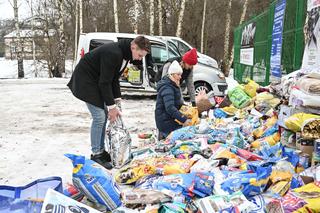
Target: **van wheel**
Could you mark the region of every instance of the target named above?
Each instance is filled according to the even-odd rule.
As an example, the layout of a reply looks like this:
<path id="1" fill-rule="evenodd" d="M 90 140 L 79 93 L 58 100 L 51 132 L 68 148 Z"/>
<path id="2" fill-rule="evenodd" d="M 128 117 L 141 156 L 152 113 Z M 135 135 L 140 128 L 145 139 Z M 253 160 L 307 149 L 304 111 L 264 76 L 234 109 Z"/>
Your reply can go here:
<path id="1" fill-rule="evenodd" d="M 206 92 L 207 93 L 213 89 L 211 87 L 208 83 L 204 82 L 198 82 L 196 83 L 195 84 L 195 94 L 197 95 L 201 92 L 199 91 L 205 90 Z"/>

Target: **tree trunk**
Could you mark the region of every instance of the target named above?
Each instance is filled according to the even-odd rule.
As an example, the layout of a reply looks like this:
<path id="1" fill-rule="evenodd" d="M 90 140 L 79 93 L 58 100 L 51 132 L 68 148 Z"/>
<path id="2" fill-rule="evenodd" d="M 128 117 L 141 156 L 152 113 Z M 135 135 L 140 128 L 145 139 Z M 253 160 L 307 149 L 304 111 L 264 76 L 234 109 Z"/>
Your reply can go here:
<path id="1" fill-rule="evenodd" d="M 78 40 L 78 14 L 79 16 L 78 12 L 79 14 L 78 5 L 78 1 L 76 1 L 75 4 L 75 9 L 76 7 L 75 12 L 75 34 L 74 41 L 75 39 L 74 48 L 74 60 L 75 62 L 77 58 Z"/>
<path id="2" fill-rule="evenodd" d="M 205 27 L 206 11 L 206 6 L 207 0 L 204 0 L 203 15 L 202 21 L 201 36 L 201 53 L 204 53 L 204 31 Z"/>
<path id="3" fill-rule="evenodd" d="M 161 37 L 163 33 L 162 28 L 162 0 L 158 0 L 158 12 L 159 26 L 159 34 Z"/>
<path id="4" fill-rule="evenodd" d="M 184 15 L 185 7 L 186 0 L 182 0 L 181 4 L 181 8 L 179 14 L 177 27 L 176 34 L 177 37 L 180 37 L 181 35 L 183 20 Z"/>
<path id="5" fill-rule="evenodd" d="M 16 35 L 17 39 L 16 50 L 18 65 L 18 78 L 24 78 L 24 71 L 23 62 L 22 49 L 22 45 L 20 36 L 20 32 L 18 16 L 18 9 L 17 0 L 14 0 L 14 12 L 15 26 L 17 34 Z"/>
<path id="6" fill-rule="evenodd" d="M 55 73 L 56 74 L 55 77 L 62 77 L 62 73 L 65 73 L 65 41 L 64 22 L 65 13 L 64 8 L 64 1 L 62 0 L 57 0 L 58 6 L 58 10 L 59 22 L 58 27 L 59 25 L 59 31 L 58 29 L 59 34 L 58 53 L 58 59 L 56 68 Z"/>
<path id="7" fill-rule="evenodd" d="M 229 45 L 230 33 L 230 28 L 231 16 L 231 12 L 232 0 L 229 0 L 226 14 L 226 20 L 225 33 L 224 50 L 224 54 L 223 67 L 222 65 L 223 71 L 226 75 L 228 71 L 227 69 L 227 66 L 225 66 L 229 63 L 228 60 Z"/>
<path id="8" fill-rule="evenodd" d="M 31 15 L 32 20 L 31 21 L 31 26 L 32 42 L 32 51 L 33 65 L 32 65 L 35 77 L 38 77 L 38 75 L 36 63 L 36 59 L 35 44 L 35 38 L 34 23 L 33 2 L 33 0 L 30 0 L 30 2 L 27 0 L 28 5 L 29 4 Z"/>
<path id="9" fill-rule="evenodd" d="M 79 0 L 79 32 L 80 34 L 83 33 L 83 1 L 81 0 Z"/>
<path id="10" fill-rule="evenodd" d="M 115 31 L 117 33 L 119 33 L 119 26 L 118 11 L 117 4 L 117 0 L 113 0 L 114 12 L 114 17 Z"/>
<path id="11" fill-rule="evenodd" d="M 152 35 L 153 37 L 154 33 L 154 0 L 150 0 L 149 4 L 150 3 L 149 7 L 150 15 L 150 35 Z"/>
<path id="12" fill-rule="evenodd" d="M 138 0 L 134 0 L 134 33 L 137 34 L 138 34 Z"/>
<path id="13" fill-rule="evenodd" d="M 243 22 L 245 18 L 247 9 L 248 7 L 249 0 L 245 0 L 242 12 L 240 19 L 239 25 L 241 25 Z M 231 68 L 233 62 L 234 56 L 234 48 L 232 48 L 230 56 L 230 58 L 229 62 L 227 66 L 227 72 L 229 72 Z"/>

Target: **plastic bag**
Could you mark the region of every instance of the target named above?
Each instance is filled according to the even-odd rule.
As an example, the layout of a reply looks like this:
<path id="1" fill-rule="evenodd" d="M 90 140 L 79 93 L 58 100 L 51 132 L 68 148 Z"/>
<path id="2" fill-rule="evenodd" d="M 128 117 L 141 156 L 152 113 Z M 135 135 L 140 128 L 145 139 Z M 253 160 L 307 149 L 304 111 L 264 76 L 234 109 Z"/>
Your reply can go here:
<path id="1" fill-rule="evenodd" d="M 255 208 L 254 204 L 247 200 L 245 196 L 239 191 L 230 195 L 215 195 L 204 198 L 201 199 L 196 201 L 196 203 L 198 207 L 201 212 L 220 212 L 218 213 L 226 212 L 230 213 L 235 212 L 235 213 L 242 212 L 250 212 Z"/>
<path id="2" fill-rule="evenodd" d="M 39 179 L 28 184 L 27 185 L 18 187 L 1 185 L 0 188 L 0 212 L 11 212 L 11 211 L 31 213 L 36 212 L 40 212 L 47 190 L 50 188 L 62 193 L 63 189 L 62 188 L 62 179 L 59 177 L 51 177 L 43 179 Z"/>
<path id="3" fill-rule="evenodd" d="M 298 113 L 291 116 L 285 120 L 285 124 L 288 129 L 294 132 L 300 132 L 303 126 L 304 122 L 310 119 L 316 118 L 320 119 L 320 116 L 312 114 L 300 113 Z"/>
<path id="4" fill-rule="evenodd" d="M 290 191 L 282 198 L 281 199 L 281 203 L 285 212 L 293 212 L 299 209 L 308 203 L 304 200 L 296 196 Z"/>
<path id="5" fill-rule="evenodd" d="M 221 188 L 229 193 L 233 193 L 239 190 L 241 190 L 243 194 L 247 197 L 251 197 L 259 194 L 263 192 L 268 182 L 272 170 L 271 166 L 267 167 L 258 167 L 256 173 L 250 173 L 238 174 L 234 176 L 232 176 L 228 178 L 222 183 Z"/>
<path id="6" fill-rule="evenodd" d="M 191 123 L 190 121 L 189 126 L 192 126 L 198 124 L 200 122 L 199 119 L 199 114 L 197 108 L 195 107 L 190 106 L 182 105 L 179 111 L 186 117 L 189 119 L 191 119 Z M 182 125 L 184 124 L 177 120 L 175 120 L 178 124 Z"/>
<path id="7" fill-rule="evenodd" d="M 43 206 L 41 210 L 41 213 L 61 212 L 62 213 L 67 212 L 96 213 L 100 213 L 100 211 L 96 210 L 95 209 L 77 201 L 51 189 L 49 189 L 46 194 Z"/>
<path id="8" fill-rule="evenodd" d="M 255 205 L 255 206 L 251 211 L 250 213 L 263 213 L 267 212 L 265 210 L 266 202 L 263 196 L 261 195 L 257 195 L 255 196 L 254 196 L 250 198 L 249 197 L 249 201 Z"/>
<path id="9" fill-rule="evenodd" d="M 122 199 L 125 204 L 153 204 L 169 202 L 172 200 L 171 197 L 168 196 L 158 191 L 147 189 L 149 190 L 138 188 L 134 188 L 136 189 L 130 189 L 123 191 L 122 192 Z"/>
<path id="10" fill-rule="evenodd" d="M 272 135 L 262 138 L 259 139 L 251 143 L 251 147 L 254 148 L 260 148 L 260 147 L 263 143 L 267 143 L 271 146 L 273 146 L 280 141 L 281 136 L 280 136 L 279 132 L 277 132 Z"/>
<path id="11" fill-rule="evenodd" d="M 277 98 L 272 95 L 271 93 L 267 92 L 261 92 L 263 93 L 259 93 L 256 95 L 255 104 L 258 108 L 261 105 L 267 105 L 271 107 L 272 108 L 273 108 L 280 104 L 280 99 Z"/>
<path id="12" fill-rule="evenodd" d="M 245 137 L 241 134 L 240 129 L 241 128 L 235 128 L 233 131 L 233 136 L 231 140 L 227 140 L 228 145 L 229 144 L 237 147 L 243 149 L 248 146 L 248 144 L 244 138 Z"/>
<path id="13" fill-rule="evenodd" d="M 177 202 L 173 202 L 175 203 L 166 203 L 161 206 L 159 210 L 159 213 L 185 213 L 185 211 L 186 205 L 183 203 Z"/>
<path id="14" fill-rule="evenodd" d="M 256 96 L 257 92 L 257 89 L 260 87 L 259 84 L 258 84 L 254 81 L 250 79 L 249 79 L 247 84 L 245 85 L 244 86 L 244 91 L 251 97 L 252 97 Z"/>
<path id="15" fill-rule="evenodd" d="M 196 195 L 200 197 L 205 197 L 211 195 L 213 191 L 214 187 L 214 175 L 211 173 L 190 173 L 186 174 L 182 174 L 163 176 L 155 180 L 153 184 L 154 189 L 168 193 L 173 197 L 181 195 L 191 198 Z"/>
<path id="16" fill-rule="evenodd" d="M 128 82 L 132 83 L 133 84 L 140 84 L 141 82 L 141 71 L 137 68 L 135 66 L 132 66 L 128 67 Z"/>
<path id="17" fill-rule="evenodd" d="M 120 194 L 117 184 L 113 181 L 113 177 L 109 174 L 105 173 L 99 165 L 93 161 L 87 159 L 83 156 L 79 156 L 71 154 L 65 154 L 65 156 L 69 158 L 72 162 L 73 166 L 73 183 L 81 192 L 87 196 L 87 198 L 93 202 L 101 204 L 105 206 L 109 210 L 117 209 L 116 208 L 121 205 Z"/>
<path id="18" fill-rule="evenodd" d="M 224 118 L 228 117 L 228 114 L 223 110 L 219 108 L 218 108 L 214 110 L 214 116 L 217 118 Z"/>
<path id="19" fill-rule="evenodd" d="M 194 126 L 191 126 L 187 127 L 181 128 L 172 132 L 170 136 L 169 134 L 170 142 L 172 144 L 176 142 L 174 141 L 181 140 L 186 140 L 193 139 L 195 137 L 196 129 Z"/>
<path id="20" fill-rule="evenodd" d="M 117 183 L 126 184 L 130 184 L 134 183 L 145 176 L 156 174 L 156 168 L 153 166 L 149 165 L 137 164 L 133 164 L 120 169 L 115 175 L 115 181 L 116 179 Z"/>
<path id="21" fill-rule="evenodd" d="M 84 197 L 84 195 L 73 185 L 68 183 L 65 188 L 63 192 L 64 196 L 65 194 L 66 196 L 78 201 L 81 202 L 81 201 Z"/>
<path id="22" fill-rule="evenodd" d="M 242 158 L 244 158 L 246 160 L 250 161 L 254 161 L 263 160 L 263 158 L 262 157 L 258 155 L 243 149 L 240 149 L 236 147 L 232 147 L 231 151 L 236 154 Z"/>
<path id="23" fill-rule="evenodd" d="M 250 96 L 247 95 L 239 85 L 232 90 L 228 92 L 228 96 L 233 105 L 237 108 L 243 108 L 251 104 L 251 100 Z"/>
<path id="24" fill-rule="evenodd" d="M 302 134 L 303 138 L 313 139 L 317 139 L 320 138 L 320 118 L 316 119 L 309 119 L 304 122 L 301 129 L 302 129 Z"/>
<path id="25" fill-rule="evenodd" d="M 112 163 L 113 164 L 115 168 L 119 168 L 128 163 L 130 159 L 131 149 L 131 138 L 129 133 L 125 127 L 124 125 L 121 117 L 118 117 L 116 121 L 110 124 L 107 131 L 107 135 L 109 139 L 110 154 Z"/>
<path id="26" fill-rule="evenodd" d="M 171 149 L 171 153 L 177 158 L 181 158 L 178 156 L 182 155 L 186 156 L 183 158 L 190 158 L 195 154 L 199 154 L 201 150 L 200 149 L 200 144 L 198 144 L 194 142 L 183 142 L 179 144 L 178 144 L 174 147 Z"/>
<path id="27" fill-rule="evenodd" d="M 295 211 L 300 213 L 309 212 L 320 212 L 320 204 L 319 206 L 320 200 L 320 182 L 314 182 L 293 190 L 294 195 L 295 195 L 300 198 L 301 198 L 307 202 L 307 204 Z"/>
<path id="28" fill-rule="evenodd" d="M 278 130 L 277 127 L 277 122 L 278 120 L 276 116 L 272 116 L 274 117 L 269 118 L 262 126 L 258 128 L 253 131 L 253 135 L 255 138 L 259 138 L 264 137 L 271 135 Z"/>
<path id="29" fill-rule="evenodd" d="M 213 95 L 215 94 L 213 92 L 209 92 L 207 95 L 203 89 L 204 93 L 201 93 L 201 92 L 197 95 L 195 99 L 196 99 L 196 104 L 198 111 L 198 113 L 201 113 L 210 109 L 214 106 L 216 105 L 216 103 Z"/>
<path id="30" fill-rule="evenodd" d="M 226 146 L 219 143 L 217 143 L 209 147 L 212 149 L 213 153 L 211 157 L 209 158 L 212 159 L 226 158 L 229 159 L 236 159 L 239 157 L 235 154 L 237 153 L 232 153 Z"/>
<path id="31" fill-rule="evenodd" d="M 191 170 L 190 169 L 195 162 L 191 159 L 177 159 L 170 156 L 166 156 L 162 157 L 157 157 L 145 159 L 140 163 L 150 165 L 156 168 L 157 172 L 157 174 L 167 175 L 176 174 L 182 174 L 187 173 Z"/>

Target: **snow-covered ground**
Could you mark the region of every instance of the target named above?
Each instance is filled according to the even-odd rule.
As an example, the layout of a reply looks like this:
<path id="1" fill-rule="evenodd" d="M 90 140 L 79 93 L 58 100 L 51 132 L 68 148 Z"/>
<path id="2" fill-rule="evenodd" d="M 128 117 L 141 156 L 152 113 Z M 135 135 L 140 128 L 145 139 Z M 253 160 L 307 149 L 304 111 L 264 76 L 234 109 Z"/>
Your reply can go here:
<path id="1" fill-rule="evenodd" d="M 38 64 L 37 68 L 39 76 L 44 78 L 34 78 L 35 74 L 34 68 L 32 60 L 24 61 L 24 67 L 26 79 L 17 79 L 17 61 L 6 60 L 0 57 L 0 185 L 24 185 L 36 179 L 51 176 L 60 176 L 65 182 L 71 182 L 72 168 L 71 162 L 63 155 L 66 153 L 72 153 L 84 155 L 89 157 L 90 153 L 90 132 L 91 118 L 85 104 L 73 96 L 67 87 L 68 78 L 54 79 L 49 79 L 47 70 Z M 132 95 L 132 93 L 126 93 L 122 104 L 123 112 L 123 119 L 132 137 L 134 146 L 144 143 L 137 138 L 137 133 L 143 132 L 152 133 L 155 129 L 154 113 L 155 103 L 155 98 L 150 96 Z M 72 69 L 72 61 L 66 61 L 66 76 L 70 76 Z M 238 83 L 231 79 L 227 79 L 228 84 L 235 86 Z"/>
<path id="2" fill-rule="evenodd" d="M 24 68 L 25 78 L 34 78 L 35 76 L 40 77 L 45 77 L 45 78 L 49 77 L 47 68 L 45 65 L 45 61 L 36 61 L 34 64 L 33 60 L 24 60 L 23 62 Z M 6 60 L 5 58 L 1 57 L 0 58 L 0 79 L 10 79 L 17 78 L 18 76 L 18 69 L 17 60 Z M 73 67 L 73 61 L 71 60 L 66 60 L 66 67 L 65 65 L 66 71 L 65 76 L 68 77 L 71 75 Z"/>
<path id="3" fill-rule="evenodd" d="M 90 156 L 90 130 L 91 118 L 87 109 L 84 103 L 74 97 L 66 86 L 68 79 L 12 79 L 0 80 L 0 185 L 24 185 L 36 179 L 51 176 L 61 176 L 65 183 L 71 181 L 72 169 L 71 162 L 63 155 L 66 153 L 72 153 Z M 130 95 L 126 95 L 122 104 L 124 121 L 130 132 L 135 143 L 140 142 L 137 138 L 137 133 L 142 132 L 150 132 L 155 128 L 154 115 L 155 98 L 136 96 L 133 99 Z M 1 72 L 3 70 L 0 62 Z"/>

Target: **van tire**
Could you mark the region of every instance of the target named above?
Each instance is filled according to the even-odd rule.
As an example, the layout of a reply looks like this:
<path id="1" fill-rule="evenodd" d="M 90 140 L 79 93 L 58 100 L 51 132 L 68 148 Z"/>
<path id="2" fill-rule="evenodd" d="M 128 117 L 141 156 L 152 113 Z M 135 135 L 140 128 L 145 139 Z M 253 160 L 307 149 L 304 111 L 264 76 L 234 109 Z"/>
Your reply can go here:
<path id="1" fill-rule="evenodd" d="M 204 82 L 196 82 L 195 85 L 195 94 L 198 95 L 201 90 L 205 90 L 206 92 L 207 93 L 211 91 L 212 89 L 210 85 L 208 83 Z"/>

